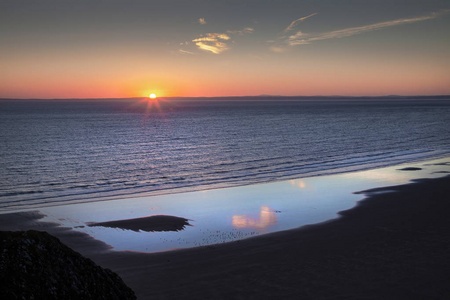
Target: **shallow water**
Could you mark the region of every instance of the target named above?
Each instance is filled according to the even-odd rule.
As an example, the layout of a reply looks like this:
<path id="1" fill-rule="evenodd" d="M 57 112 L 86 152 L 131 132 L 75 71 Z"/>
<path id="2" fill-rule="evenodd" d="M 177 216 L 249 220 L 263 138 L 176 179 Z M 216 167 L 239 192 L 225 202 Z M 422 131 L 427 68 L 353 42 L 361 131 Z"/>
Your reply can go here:
<path id="1" fill-rule="evenodd" d="M 354 207 L 357 201 L 363 199 L 364 195 L 353 193 L 373 188 L 398 185 L 407 183 L 414 179 L 425 178 L 435 178 L 447 175 L 450 170 L 450 158 L 349 173 L 314 177 L 236 187 L 158 196 L 153 196 L 42 208 L 41 212 L 48 216 L 43 221 L 55 222 L 78 231 L 84 232 L 110 245 L 116 250 L 126 250 L 148 252 L 154 252 L 222 243 L 273 232 L 295 228 L 310 224 L 314 224 L 338 217 L 338 212 Z M 152 215 L 170 215 L 189 219 L 191 225 L 179 232 L 149 232 L 100 227 L 88 227 L 86 223 L 138 218 Z M 417 167 L 422 170 L 406 171 L 398 170 L 406 167 Z"/>

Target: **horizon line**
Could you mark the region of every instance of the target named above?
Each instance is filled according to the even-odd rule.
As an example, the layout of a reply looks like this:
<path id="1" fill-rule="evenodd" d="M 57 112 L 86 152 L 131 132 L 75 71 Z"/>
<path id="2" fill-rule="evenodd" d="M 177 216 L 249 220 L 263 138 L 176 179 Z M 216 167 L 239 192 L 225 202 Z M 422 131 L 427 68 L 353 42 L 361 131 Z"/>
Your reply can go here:
<path id="1" fill-rule="evenodd" d="M 390 97 L 395 98 L 418 97 L 450 97 L 450 94 L 439 94 L 435 95 L 431 94 L 407 95 L 401 95 L 397 94 L 389 95 L 381 95 L 377 96 L 363 95 L 352 96 L 346 95 L 296 95 L 292 96 L 288 95 L 275 95 L 264 94 L 260 95 L 232 96 L 182 96 L 160 97 L 155 98 L 158 99 L 172 99 L 176 100 L 189 99 L 241 99 L 270 98 L 338 98 L 386 98 Z M 103 100 L 108 99 L 108 100 L 131 99 L 145 99 L 149 97 L 143 96 L 134 96 L 132 97 L 105 97 L 101 98 L 93 97 L 87 97 L 79 98 L 81 97 L 59 98 L 4 98 L 0 97 L 0 100 Z"/>

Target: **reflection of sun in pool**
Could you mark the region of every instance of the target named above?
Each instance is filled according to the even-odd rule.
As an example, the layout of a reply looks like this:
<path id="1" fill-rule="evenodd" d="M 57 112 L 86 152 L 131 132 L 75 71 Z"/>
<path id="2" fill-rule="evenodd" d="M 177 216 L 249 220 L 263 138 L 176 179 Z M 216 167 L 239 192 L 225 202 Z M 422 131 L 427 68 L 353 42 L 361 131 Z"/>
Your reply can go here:
<path id="1" fill-rule="evenodd" d="M 149 96 L 149 98 L 154 99 L 156 98 L 156 95 L 153 93 L 152 92 Z"/>

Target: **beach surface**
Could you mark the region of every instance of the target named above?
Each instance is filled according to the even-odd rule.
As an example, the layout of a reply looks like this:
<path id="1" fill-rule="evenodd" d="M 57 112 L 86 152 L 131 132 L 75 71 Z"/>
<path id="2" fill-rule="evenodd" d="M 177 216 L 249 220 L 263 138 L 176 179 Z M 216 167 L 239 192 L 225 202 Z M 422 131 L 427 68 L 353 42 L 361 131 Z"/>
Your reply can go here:
<path id="1" fill-rule="evenodd" d="M 130 251 L 113 251 L 111 246 L 84 233 L 50 222 L 43 222 L 43 213 L 33 211 L 0 215 L 0 230 L 17 230 L 34 229 L 46 231 L 60 238 L 65 244 L 95 261 L 99 265 L 109 268 L 120 275 L 126 284 L 134 290 L 139 299 L 247 299 L 283 297 L 289 299 L 448 299 L 450 295 L 448 280 L 450 276 L 450 261 L 448 251 L 450 247 L 450 176 L 439 178 L 415 180 L 411 183 L 361 191 L 356 194 L 362 199 L 355 207 L 340 212 L 339 217 L 322 223 L 267 234 L 227 243 L 156 253 L 142 253 Z M 123 219 L 119 226 L 127 226 Z"/>
<path id="2" fill-rule="evenodd" d="M 281 297 L 291 299 L 448 299 L 450 295 L 448 280 L 450 276 L 450 261 L 448 251 L 450 247 L 450 176 L 441 179 L 423 180 L 411 184 L 362 192 L 369 196 L 353 209 L 341 212 L 342 217 L 325 223 L 261 236 L 227 244 L 152 254 L 117 252 L 95 257 L 95 261 L 119 273 L 127 284 L 135 290 L 138 298 L 189 299 L 248 299 Z"/>

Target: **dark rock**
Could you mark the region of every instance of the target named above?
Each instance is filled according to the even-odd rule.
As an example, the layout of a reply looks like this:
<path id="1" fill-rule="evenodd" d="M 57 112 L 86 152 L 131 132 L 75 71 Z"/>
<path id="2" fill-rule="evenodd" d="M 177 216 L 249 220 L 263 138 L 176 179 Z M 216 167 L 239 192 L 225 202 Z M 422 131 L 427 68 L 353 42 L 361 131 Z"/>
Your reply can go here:
<path id="1" fill-rule="evenodd" d="M 91 260 L 84 257 L 63 244 L 56 238 L 45 232 L 31 231 L 9 232 L 0 231 L 0 288 L 3 299 L 136 299 L 134 292 L 128 287 L 124 283 L 118 275 L 110 270 L 98 266 Z"/>
<path id="2" fill-rule="evenodd" d="M 118 220 L 103 222 L 91 222 L 86 224 L 90 227 L 94 227 L 99 226 L 103 227 L 116 228 L 127 230 L 132 230 L 138 232 L 141 230 L 149 232 L 162 231 L 179 231 L 184 230 L 186 226 L 191 226 L 188 219 L 183 218 L 174 216 L 160 215 L 154 215 L 145 217 L 130 219 Z"/>
<path id="3" fill-rule="evenodd" d="M 416 167 L 404 167 L 406 168 L 399 169 L 397 170 L 404 171 L 417 171 L 422 170 L 422 168 Z"/>

